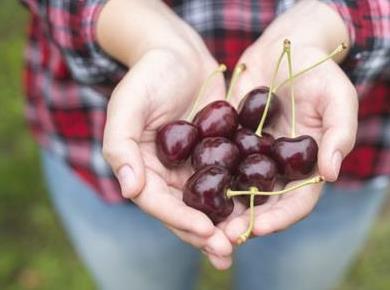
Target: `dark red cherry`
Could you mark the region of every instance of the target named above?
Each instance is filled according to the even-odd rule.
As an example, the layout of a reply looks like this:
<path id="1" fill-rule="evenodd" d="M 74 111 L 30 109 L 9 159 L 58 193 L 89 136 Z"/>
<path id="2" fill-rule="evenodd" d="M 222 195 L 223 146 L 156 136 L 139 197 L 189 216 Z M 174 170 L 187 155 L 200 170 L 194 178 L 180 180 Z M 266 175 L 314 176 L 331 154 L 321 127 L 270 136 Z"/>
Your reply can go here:
<path id="1" fill-rule="evenodd" d="M 223 221 L 233 210 L 234 205 L 232 199 L 227 198 L 225 194 L 231 183 L 231 177 L 227 169 L 219 166 L 207 166 L 196 172 L 186 182 L 183 194 L 183 200 L 185 204 L 203 212 L 211 219 L 214 224 L 217 224 Z"/>
<path id="2" fill-rule="evenodd" d="M 279 173 L 287 180 L 296 180 L 305 178 L 311 175 L 316 165 L 317 161 L 318 146 L 315 140 L 311 136 L 305 135 L 294 138 L 283 137 L 276 139 L 272 147 L 272 155 L 278 166 Z"/>
<path id="3" fill-rule="evenodd" d="M 209 137 L 202 140 L 195 148 L 192 155 L 192 164 L 195 170 L 198 170 L 209 165 L 218 165 L 228 169 L 231 172 L 235 172 L 234 171 L 238 165 L 240 157 L 239 149 L 233 142 L 226 138 L 222 137 Z"/>
<path id="4" fill-rule="evenodd" d="M 276 179 L 277 169 L 275 162 L 270 158 L 265 155 L 259 154 L 252 154 L 247 157 L 238 167 L 237 172 L 233 185 L 234 190 L 249 190 L 251 186 L 256 188 L 261 191 L 272 191 L 274 187 Z M 255 205 L 263 204 L 268 198 L 268 196 L 255 196 Z M 249 196 L 243 196 L 239 199 L 249 205 Z"/>
<path id="5" fill-rule="evenodd" d="M 192 124 L 186 121 L 180 120 L 178 121 L 174 121 L 163 126 L 158 130 L 156 138 L 157 155 L 160 161 L 168 168 L 177 166 L 185 162 L 192 152 L 193 148 L 194 148 L 198 141 L 198 129 Z"/>
<path id="6" fill-rule="evenodd" d="M 258 153 L 268 155 L 270 154 L 271 147 L 274 141 L 272 135 L 263 132 L 261 137 L 260 137 L 250 130 L 246 128 L 241 128 L 237 130 L 235 135 L 233 139 L 235 143 L 238 147 L 240 151 L 242 157 L 245 157 L 251 154 Z"/>
<path id="7" fill-rule="evenodd" d="M 241 101 L 238 108 L 239 119 L 239 123 L 244 127 L 254 131 L 256 130 L 258 126 L 265 108 L 266 103 L 269 90 L 269 87 L 261 86 L 249 92 L 245 96 Z M 267 117 L 265 121 L 265 125 L 269 124 L 270 120 L 271 120 L 279 113 L 280 109 L 280 102 L 275 94 L 273 94 L 272 97 Z"/>
<path id="8" fill-rule="evenodd" d="M 195 117 L 193 123 L 198 127 L 200 136 L 201 138 L 212 137 L 222 137 L 231 138 L 234 134 L 238 126 L 238 115 L 235 109 L 227 102 L 223 100 L 219 100 L 211 103 L 198 112 Z"/>

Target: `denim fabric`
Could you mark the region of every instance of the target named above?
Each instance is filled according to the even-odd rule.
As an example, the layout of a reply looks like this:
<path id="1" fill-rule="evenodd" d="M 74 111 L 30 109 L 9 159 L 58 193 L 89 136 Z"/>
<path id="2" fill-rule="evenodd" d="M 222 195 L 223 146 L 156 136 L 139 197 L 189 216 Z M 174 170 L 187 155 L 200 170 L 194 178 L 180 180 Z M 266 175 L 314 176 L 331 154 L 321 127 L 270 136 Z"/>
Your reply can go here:
<path id="1" fill-rule="evenodd" d="M 107 204 L 100 200 L 90 187 L 73 174 L 63 161 L 53 154 L 43 151 L 42 156 L 43 167 L 52 200 L 79 255 L 93 275 L 99 288 L 103 290 L 192 290 L 198 278 L 200 259 L 200 252 L 179 240 L 159 222 L 145 214 L 132 204 Z M 332 289 L 340 279 L 351 262 L 362 247 L 369 234 L 370 229 L 384 201 L 387 184 L 387 180 L 368 182 L 364 188 L 357 190 L 342 190 L 330 185 L 326 185 L 319 203 L 310 216 L 286 231 L 261 238 L 253 239 L 237 249 L 234 264 L 234 290 L 325 290 Z"/>

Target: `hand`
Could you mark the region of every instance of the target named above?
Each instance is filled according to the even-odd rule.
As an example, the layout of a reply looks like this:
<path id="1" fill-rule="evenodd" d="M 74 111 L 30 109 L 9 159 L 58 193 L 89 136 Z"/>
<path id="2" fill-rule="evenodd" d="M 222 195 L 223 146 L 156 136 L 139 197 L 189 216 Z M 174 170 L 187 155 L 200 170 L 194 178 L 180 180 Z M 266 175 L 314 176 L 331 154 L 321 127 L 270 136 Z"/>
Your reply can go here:
<path id="1" fill-rule="evenodd" d="M 164 167 L 156 156 L 155 136 L 159 127 L 173 120 L 185 119 L 190 111 L 195 98 L 202 83 L 211 72 L 218 66 L 197 34 L 163 7 L 161 13 L 149 18 L 155 22 L 155 28 L 161 30 L 168 23 L 164 31 L 154 34 L 153 39 L 140 38 L 138 49 L 128 56 L 122 47 L 116 47 L 109 30 L 112 24 L 109 16 L 124 9 L 121 5 L 130 3 L 125 1 L 112 1 L 120 4 L 111 4 L 107 8 L 113 10 L 104 12 L 100 24 L 101 29 L 100 38 L 103 47 L 124 63 L 130 59 L 131 68 L 114 90 L 108 105 L 106 126 L 104 131 L 103 152 L 106 159 L 111 166 L 120 183 L 123 196 L 130 199 L 147 213 L 159 220 L 181 239 L 204 251 L 208 255 L 211 262 L 216 268 L 224 269 L 230 266 L 231 262 L 232 245 L 222 231 L 213 225 L 210 219 L 201 212 L 185 205 L 182 199 L 182 191 L 184 183 L 192 173 L 189 165 L 182 168 L 170 170 Z M 213 80 L 212 87 L 201 100 L 200 107 L 219 98 L 223 98 L 225 93 L 224 79 L 222 74 Z M 153 3 L 152 8 L 162 4 L 155 1 L 135 2 L 134 6 L 141 5 L 143 13 L 148 10 L 147 3 Z M 164 18 L 159 23 L 159 16 Z M 130 50 L 134 47 L 130 44 Z M 142 31 L 147 35 L 147 31 Z"/>
<path id="2" fill-rule="evenodd" d="M 315 138 L 319 146 L 317 174 L 324 176 L 326 181 L 333 181 L 337 179 L 342 159 L 353 149 L 357 127 L 357 112 L 358 104 L 355 89 L 347 77 L 334 61 L 328 61 L 299 78 L 294 83 L 296 110 L 296 122 L 297 136 L 305 134 L 310 135 Z M 297 34 L 292 32 L 285 34 L 280 29 L 285 28 L 299 18 L 294 11 L 289 11 L 268 28 L 264 36 L 257 41 L 244 52 L 240 61 L 247 64 L 248 69 L 243 75 L 238 85 L 236 96 L 242 96 L 255 87 L 261 85 L 269 85 L 275 64 L 282 50 L 284 37 L 290 39 L 292 43 L 292 56 L 294 72 L 309 66 L 329 53 L 328 48 L 322 45 L 322 41 L 304 39 L 307 35 L 304 30 Z M 316 184 L 278 196 L 271 197 L 268 202 L 255 208 L 256 219 L 253 233 L 256 237 L 283 230 L 307 216 L 312 211 L 319 199 L 322 185 Z M 291 124 L 291 101 L 288 88 L 286 87 L 277 92 L 283 108 L 282 114 L 270 128 L 266 128 L 266 132 L 272 133 L 275 137 L 290 136 Z M 249 219 L 249 210 L 244 209 L 237 204 L 234 215 L 222 226 L 232 243 L 246 230 Z M 287 78 L 287 60 L 282 65 L 277 84 Z M 333 49 L 340 43 L 335 42 Z M 240 102 L 238 97 L 235 102 Z"/>

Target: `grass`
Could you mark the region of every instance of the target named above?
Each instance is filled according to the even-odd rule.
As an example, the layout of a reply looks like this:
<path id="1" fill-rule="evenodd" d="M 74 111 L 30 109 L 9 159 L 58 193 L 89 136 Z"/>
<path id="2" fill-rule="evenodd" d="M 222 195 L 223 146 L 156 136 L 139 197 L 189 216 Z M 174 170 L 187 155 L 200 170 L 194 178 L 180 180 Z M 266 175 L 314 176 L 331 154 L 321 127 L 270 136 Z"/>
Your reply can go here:
<path id="1" fill-rule="evenodd" d="M 0 290 L 26 290 L 30 289 L 49 290 L 67 290 L 71 289 L 84 290 L 95 289 L 91 278 L 74 253 L 49 203 L 41 177 L 37 147 L 29 135 L 23 116 L 23 97 L 20 78 L 22 65 L 22 51 L 24 43 L 24 30 L 27 14 L 15 1 L 3 0 L 0 5 L 0 144 Z M 367 247 L 348 274 L 345 280 L 337 290 L 390 290 L 390 249 L 388 245 L 390 240 L 390 229 L 388 222 L 390 214 L 388 209 L 374 227 Z M 216 272 L 206 262 L 199 290 L 229 289 L 229 272 Z"/>

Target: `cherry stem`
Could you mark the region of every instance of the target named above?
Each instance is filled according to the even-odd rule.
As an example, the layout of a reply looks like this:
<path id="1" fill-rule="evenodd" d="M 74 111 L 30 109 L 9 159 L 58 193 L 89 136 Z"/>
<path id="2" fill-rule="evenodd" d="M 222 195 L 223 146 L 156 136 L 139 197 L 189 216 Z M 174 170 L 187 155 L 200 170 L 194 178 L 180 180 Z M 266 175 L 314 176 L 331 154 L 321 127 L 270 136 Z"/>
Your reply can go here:
<path id="1" fill-rule="evenodd" d="M 236 242 L 238 245 L 242 244 L 247 241 L 251 234 L 254 226 L 255 220 L 254 206 L 255 194 L 259 190 L 255 187 L 251 187 L 250 190 L 251 193 L 250 198 L 250 214 L 249 223 L 248 227 L 245 232 L 240 235 Z"/>
<path id="2" fill-rule="evenodd" d="M 292 65 L 291 50 L 291 43 L 287 38 L 284 42 L 284 50 L 286 51 L 288 63 L 288 77 L 290 84 L 290 88 L 291 108 L 291 138 L 295 138 L 296 134 L 296 124 L 295 103 L 295 99 L 293 83 L 294 82 L 293 75 Z"/>
<path id="3" fill-rule="evenodd" d="M 291 77 L 294 80 L 307 72 L 318 66 L 323 63 L 332 58 L 336 55 L 342 52 L 346 49 L 347 49 L 347 45 L 345 43 L 341 43 L 336 49 L 327 56 L 320 60 L 314 64 L 300 71 Z M 273 93 L 274 93 L 289 82 L 290 82 L 290 78 L 288 78 L 278 85 L 273 89 Z"/>
<path id="4" fill-rule="evenodd" d="M 233 92 L 234 87 L 235 87 L 241 73 L 246 70 L 246 66 L 243 62 L 235 67 L 233 74 L 228 90 L 227 94 L 225 98 L 226 101 L 229 101 Z"/>
<path id="5" fill-rule="evenodd" d="M 208 89 L 213 78 L 220 73 L 221 73 L 225 72 L 227 68 L 225 64 L 220 64 L 205 80 L 202 85 L 194 102 L 192 106 L 192 107 L 191 111 L 186 119 L 187 121 L 191 122 L 195 115 L 198 104 L 202 96 L 204 96 L 207 89 Z"/>
<path id="6" fill-rule="evenodd" d="M 280 67 L 280 65 L 285 54 L 285 50 L 283 48 L 283 51 L 280 56 L 277 62 L 275 69 L 273 73 L 269 90 L 267 97 L 266 105 L 264 110 L 259 124 L 256 131 L 256 135 L 260 136 L 261 138 L 262 134 L 262 130 L 264 126 L 264 125 L 271 101 L 273 90 L 274 92 L 273 88 L 276 77 Z"/>
<path id="7" fill-rule="evenodd" d="M 284 189 L 279 191 L 269 192 L 255 191 L 254 193 L 252 190 L 248 191 L 235 191 L 228 189 L 226 195 L 229 198 L 236 196 L 247 195 L 268 195 L 266 196 L 280 195 L 300 188 L 311 184 L 314 184 L 322 182 L 325 180 L 324 177 L 320 176 L 315 176 L 315 177 L 308 179 L 307 179 L 302 182 Z"/>

